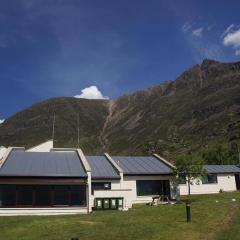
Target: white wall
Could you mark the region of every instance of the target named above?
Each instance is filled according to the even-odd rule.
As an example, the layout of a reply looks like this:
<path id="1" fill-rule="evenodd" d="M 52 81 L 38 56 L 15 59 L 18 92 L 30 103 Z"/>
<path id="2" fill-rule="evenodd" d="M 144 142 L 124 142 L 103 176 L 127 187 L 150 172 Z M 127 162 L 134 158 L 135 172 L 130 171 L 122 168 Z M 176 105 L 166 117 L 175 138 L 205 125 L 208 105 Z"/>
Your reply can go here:
<path id="1" fill-rule="evenodd" d="M 25 151 L 28 152 L 50 152 L 50 151 L 53 147 L 53 142 L 54 141 L 51 140 L 47 141 L 31 148 Z"/>
<path id="2" fill-rule="evenodd" d="M 111 182 L 111 190 L 95 190 L 94 192 L 94 196 L 92 196 L 91 205 L 94 206 L 94 198 L 100 197 L 105 198 L 103 197 L 108 197 L 112 198 L 117 197 L 123 197 L 124 199 L 124 207 L 129 208 L 131 208 L 133 203 L 144 203 L 151 202 L 152 200 L 152 196 L 137 196 L 136 181 L 137 180 L 170 180 L 170 185 L 171 195 L 174 199 L 176 196 L 175 192 L 174 194 L 174 189 L 173 178 L 169 176 L 123 176 L 123 181 L 117 180 L 106 180 L 106 182 Z M 102 182 L 105 180 L 100 180 L 98 181 L 94 180 L 91 182 Z M 176 193 L 179 194 L 179 191 Z"/>
<path id="3" fill-rule="evenodd" d="M 236 191 L 236 187 L 235 176 L 234 174 L 221 174 L 217 175 L 217 177 L 218 182 L 217 183 L 209 184 L 202 184 L 201 180 L 200 182 L 199 180 L 199 186 L 195 181 L 193 185 L 191 185 L 191 194 L 202 194 L 219 193 L 220 189 L 221 189 L 224 191 Z M 188 185 L 186 184 L 181 184 L 179 185 L 180 189 L 180 195 L 187 195 L 188 193 Z"/>
<path id="4" fill-rule="evenodd" d="M 170 184 L 171 196 L 173 198 L 177 197 L 173 191 L 173 187 L 172 189 L 173 183 L 173 178 L 169 176 L 124 176 L 123 187 L 123 188 L 128 189 L 132 189 L 131 195 L 132 203 L 144 203 L 151 202 L 152 200 L 152 196 L 137 196 L 136 181 L 139 180 L 170 180 Z"/>
<path id="5" fill-rule="evenodd" d="M 8 148 L 2 147 L 0 147 L 0 161 L 2 159 L 7 149 Z"/>
<path id="6" fill-rule="evenodd" d="M 95 190 L 94 193 L 94 198 L 124 198 L 123 203 L 124 210 L 132 207 L 132 190 L 130 189 L 113 189 L 111 190 Z M 91 203 L 94 205 L 94 202 Z"/>
<path id="7" fill-rule="evenodd" d="M 132 206 L 131 197 L 131 189 L 122 189 L 121 187 L 121 183 L 120 179 L 118 180 L 107 180 L 101 179 L 103 180 L 92 180 L 92 182 L 111 182 L 111 190 L 94 190 L 94 192 L 92 196 L 91 197 L 91 201 L 90 203 L 91 207 L 94 207 L 94 199 L 97 198 L 113 198 L 122 197 L 124 198 L 124 202 L 123 203 L 125 208 L 131 208 Z"/>

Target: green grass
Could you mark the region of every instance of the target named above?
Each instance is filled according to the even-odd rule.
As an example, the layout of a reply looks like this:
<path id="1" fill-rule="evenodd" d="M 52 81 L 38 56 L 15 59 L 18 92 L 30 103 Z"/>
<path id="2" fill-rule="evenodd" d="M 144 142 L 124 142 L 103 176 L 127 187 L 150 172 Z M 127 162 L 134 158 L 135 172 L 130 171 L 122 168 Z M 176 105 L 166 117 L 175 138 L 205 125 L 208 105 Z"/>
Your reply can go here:
<path id="1" fill-rule="evenodd" d="M 56 216 L 1 217 L 0 218 L 0 239 L 6 239 L 10 240 L 14 239 L 23 240 L 37 239 L 46 240 L 57 240 L 71 239 L 71 237 L 78 236 L 82 240 L 101 240 L 113 240 L 136 239 L 140 240 L 175 239 L 181 240 L 196 239 L 214 239 L 218 240 L 233 239 L 240 239 L 240 192 L 227 193 L 212 195 L 192 196 L 192 223 L 185 223 L 185 207 L 184 203 L 168 206 L 151 207 L 144 205 L 135 205 L 132 209 L 127 212 L 113 211 L 98 211 L 88 215 Z M 232 197 L 236 199 L 236 203 L 231 201 Z"/>

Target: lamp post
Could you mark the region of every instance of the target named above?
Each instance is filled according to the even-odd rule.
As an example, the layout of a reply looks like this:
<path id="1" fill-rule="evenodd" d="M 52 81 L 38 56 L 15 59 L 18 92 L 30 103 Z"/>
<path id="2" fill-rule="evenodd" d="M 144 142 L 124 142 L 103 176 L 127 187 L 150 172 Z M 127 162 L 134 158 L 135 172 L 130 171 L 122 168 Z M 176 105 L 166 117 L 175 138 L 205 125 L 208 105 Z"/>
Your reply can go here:
<path id="1" fill-rule="evenodd" d="M 186 203 L 186 218 L 188 224 L 191 220 L 191 214 L 190 203 L 188 200 Z"/>
<path id="2" fill-rule="evenodd" d="M 191 216 L 190 201 L 190 186 L 191 182 L 190 181 L 190 177 L 188 177 L 188 182 L 187 180 L 188 184 L 188 198 L 186 202 L 186 218 L 188 224 L 191 220 Z"/>

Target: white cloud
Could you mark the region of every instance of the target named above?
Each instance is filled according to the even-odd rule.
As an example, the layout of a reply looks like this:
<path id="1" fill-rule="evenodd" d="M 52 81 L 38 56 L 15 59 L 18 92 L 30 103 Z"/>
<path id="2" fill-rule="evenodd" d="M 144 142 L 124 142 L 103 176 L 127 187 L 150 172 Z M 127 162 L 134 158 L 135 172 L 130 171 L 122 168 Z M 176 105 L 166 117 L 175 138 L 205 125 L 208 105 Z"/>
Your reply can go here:
<path id="1" fill-rule="evenodd" d="M 192 31 L 192 35 L 196 37 L 202 37 L 202 34 L 204 29 L 205 28 L 201 27 L 199 28 L 198 28 Z"/>
<path id="2" fill-rule="evenodd" d="M 223 39 L 223 44 L 226 46 L 230 46 L 234 48 L 235 50 L 235 55 L 239 56 L 240 54 L 240 27 L 233 24 L 231 24 L 224 32 L 222 35 Z"/>
<path id="3" fill-rule="evenodd" d="M 94 99 L 109 99 L 109 97 L 103 95 L 96 86 L 92 86 L 85 88 L 81 90 L 81 94 L 79 95 L 73 96 L 76 98 Z"/>
<path id="4" fill-rule="evenodd" d="M 238 56 L 240 56 L 240 49 L 239 49 L 235 51 L 235 55 Z"/>
<path id="5" fill-rule="evenodd" d="M 184 25 L 182 27 L 182 31 L 185 32 L 189 31 L 191 28 L 191 24 L 188 22 L 184 23 Z"/>
<path id="6" fill-rule="evenodd" d="M 0 119 L 0 124 L 2 124 L 5 120 L 6 119 Z"/>
<path id="7" fill-rule="evenodd" d="M 223 40 L 224 45 L 227 46 L 234 46 L 232 47 L 236 48 L 240 47 L 240 27 L 239 29 L 232 32 L 227 33 L 224 37 Z"/>
<path id="8" fill-rule="evenodd" d="M 231 31 L 235 26 L 236 25 L 232 24 L 228 26 L 226 30 L 222 33 L 221 37 L 223 37 Z"/>

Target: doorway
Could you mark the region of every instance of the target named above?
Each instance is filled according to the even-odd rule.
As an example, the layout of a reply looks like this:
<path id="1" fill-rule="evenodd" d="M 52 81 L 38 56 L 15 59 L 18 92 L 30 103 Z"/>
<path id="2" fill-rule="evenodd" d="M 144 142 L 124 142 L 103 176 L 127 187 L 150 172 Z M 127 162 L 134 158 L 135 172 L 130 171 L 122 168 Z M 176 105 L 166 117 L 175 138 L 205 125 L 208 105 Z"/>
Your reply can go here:
<path id="1" fill-rule="evenodd" d="M 239 192 L 240 190 L 240 174 L 235 174 L 236 188 Z"/>

